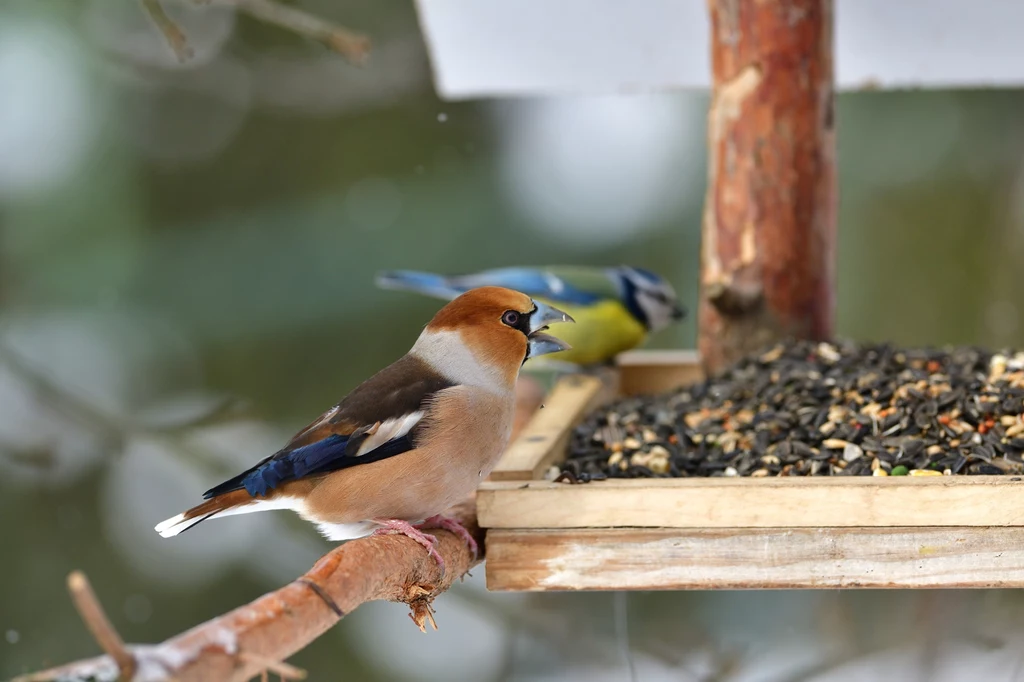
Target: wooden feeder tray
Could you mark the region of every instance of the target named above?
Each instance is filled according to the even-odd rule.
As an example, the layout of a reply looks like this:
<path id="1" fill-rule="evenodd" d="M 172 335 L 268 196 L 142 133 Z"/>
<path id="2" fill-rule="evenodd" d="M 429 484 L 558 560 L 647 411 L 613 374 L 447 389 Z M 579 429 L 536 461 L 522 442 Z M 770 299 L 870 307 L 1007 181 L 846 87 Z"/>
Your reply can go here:
<path id="1" fill-rule="evenodd" d="M 1019 476 L 709 478 L 605 480 L 576 485 L 543 481 L 544 472 L 564 459 L 571 430 L 592 410 L 613 397 L 664 391 L 701 380 L 702 372 L 694 352 L 635 351 L 620 356 L 615 389 L 599 378 L 579 374 L 562 378 L 478 492 L 478 518 L 487 535 L 487 588 L 498 591 L 823 588 L 1016 588 L 1024 586 L 1024 483 Z"/>

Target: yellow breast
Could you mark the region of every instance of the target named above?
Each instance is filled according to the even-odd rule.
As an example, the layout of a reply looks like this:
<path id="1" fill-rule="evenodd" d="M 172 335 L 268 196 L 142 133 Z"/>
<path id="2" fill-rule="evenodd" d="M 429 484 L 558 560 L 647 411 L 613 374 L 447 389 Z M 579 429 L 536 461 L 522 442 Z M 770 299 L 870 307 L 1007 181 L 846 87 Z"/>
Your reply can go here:
<path id="1" fill-rule="evenodd" d="M 552 362 L 569 362 L 584 365 L 600 364 L 609 361 L 617 354 L 635 348 L 646 339 L 646 328 L 634 318 L 619 301 L 604 301 L 594 305 L 576 306 L 535 297 L 539 301 L 554 305 L 574 318 L 576 324 L 558 323 L 550 325 L 550 333 L 570 344 L 573 348 L 549 356 Z"/>

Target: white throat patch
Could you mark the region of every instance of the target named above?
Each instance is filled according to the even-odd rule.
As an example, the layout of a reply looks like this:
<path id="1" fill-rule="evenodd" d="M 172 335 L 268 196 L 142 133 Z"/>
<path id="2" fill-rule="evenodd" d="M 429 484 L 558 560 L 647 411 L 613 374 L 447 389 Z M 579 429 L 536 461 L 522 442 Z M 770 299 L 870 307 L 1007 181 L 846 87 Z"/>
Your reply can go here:
<path id="1" fill-rule="evenodd" d="M 423 331 L 409 352 L 427 363 L 445 378 L 457 384 L 479 387 L 494 391 L 506 390 L 500 373 L 481 362 L 466 345 L 457 331 Z"/>

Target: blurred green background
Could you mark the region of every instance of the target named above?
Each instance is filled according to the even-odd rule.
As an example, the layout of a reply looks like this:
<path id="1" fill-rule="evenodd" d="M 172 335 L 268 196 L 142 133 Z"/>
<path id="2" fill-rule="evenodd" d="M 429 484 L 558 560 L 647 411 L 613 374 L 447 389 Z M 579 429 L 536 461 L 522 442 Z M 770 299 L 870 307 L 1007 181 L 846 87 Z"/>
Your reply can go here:
<path id="1" fill-rule="evenodd" d="M 415 295 L 375 290 L 373 273 L 396 266 L 460 273 L 509 264 L 636 264 L 666 274 L 691 310 L 695 307 L 705 160 L 705 93 L 444 103 L 434 95 L 416 15 L 408 0 L 303 1 L 304 10 L 342 20 L 375 38 L 371 64 L 359 70 L 318 46 L 218 7 L 178 13 L 197 58 L 181 66 L 134 1 L 5 0 L 0 11 L 0 557 L 0 678 L 98 653 L 63 589 L 67 572 L 78 567 L 89 575 L 120 633 L 129 641 L 158 641 L 275 588 L 306 569 L 329 545 L 288 514 L 233 518 L 166 542 L 152 531 L 153 524 L 192 504 L 204 489 L 277 448 L 291 433 L 409 346 L 438 303 Z M 846 93 L 838 101 L 840 212 L 838 332 L 848 338 L 915 344 L 1024 345 L 1019 305 L 1024 277 L 1024 93 L 1013 91 Z M 628 597 L 629 643 L 641 679 L 940 679 L 1014 679 L 1020 623 L 1011 592 L 634 593 Z M 290 661 L 318 679 L 477 680 L 628 679 L 619 602 L 610 594 L 490 595 L 479 575 L 437 601 L 439 631 L 420 635 L 398 604 L 368 604 Z M 693 347 L 695 319 L 652 338 L 649 347 Z"/>

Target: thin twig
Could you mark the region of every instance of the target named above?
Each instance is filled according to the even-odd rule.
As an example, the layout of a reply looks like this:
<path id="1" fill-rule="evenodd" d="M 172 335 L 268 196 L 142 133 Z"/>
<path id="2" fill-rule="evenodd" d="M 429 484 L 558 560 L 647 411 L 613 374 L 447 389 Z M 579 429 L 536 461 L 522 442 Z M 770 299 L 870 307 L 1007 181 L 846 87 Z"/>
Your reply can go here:
<path id="1" fill-rule="evenodd" d="M 89 582 L 81 571 L 74 571 L 68 576 L 67 585 L 73 601 L 87 627 L 100 646 L 116 663 L 122 680 L 130 680 L 136 669 L 136 660 L 127 650 L 123 641 L 110 622 L 102 608 Z"/>
<path id="2" fill-rule="evenodd" d="M 272 0 L 219 0 L 224 4 L 230 5 L 258 20 L 292 32 L 321 43 L 342 55 L 352 64 L 360 65 L 365 62 L 370 52 L 371 42 L 369 38 L 346 27 L 336 24 L 293 7 L 286 6 Z M 194 55 L 183 31 L 165 12 L 160 0 L 141 0 L 143 7 L 180 61 L 185 61 Z M 202 4 L 209 4 L 210 0 L 203 0 Z"/>
<path id="3" fill-rule="evenodd" d="M 156 26 L 164 36 L 167 42 L 179 60 L 183 62 L 192 57 L 194 53 L 192 49 L 188 44 L 185 34 L 175 22 L 166 14 L 159 0 L 141 0 L 142 5 Z"/>
<path id="4" fill-rule="evenodd" d="M 277 26 L 321 43 L 344 56 L 353 64 L 363 64 L 370 52 L 371 42 L 368 37 L 295 8 L 286 6 L 270 0 L 225 0 L 250 16 L 265 23 Z"/>

